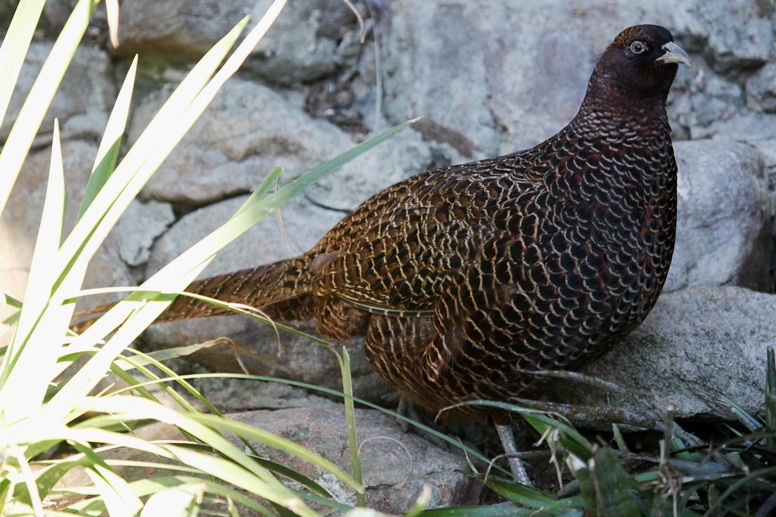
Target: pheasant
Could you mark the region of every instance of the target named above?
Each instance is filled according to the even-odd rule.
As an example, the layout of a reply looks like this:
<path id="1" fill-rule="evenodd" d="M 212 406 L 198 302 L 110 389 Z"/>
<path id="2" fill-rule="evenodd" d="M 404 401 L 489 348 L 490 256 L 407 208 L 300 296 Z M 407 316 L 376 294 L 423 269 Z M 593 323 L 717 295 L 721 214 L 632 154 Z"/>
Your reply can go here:
<path id="1" fill-rule="evenodd" d="M 194 282 L 187 290 L 224 301 L 251 305 L 280 320 L 314 320 L 321 335 L 336 341 L 364 335 L 367 361 L 386 382 L 432 412 L 469 400 L 509 401 L 539 387 L 545 379 L 530 372 L 580 368 L 639 326 L 655 304 L 666 278 L 674 249 L 677 195 L 676 169 L 665 102 L 680 63 L 690 64 L 688 55 L 676 44 L 667 28 L 643 24 L 622 31 L 599 57 L 577 116 L 560 132 L 531 149 L 502 156 L 425 172 L 387 188 L 364 202 L 326 234 L 311 250 L 297 257 Z M 156 322 L 229 314 L 227 310 L 187 297 L 178 297 Z M 514 440 L 505 415 L 483 406 L 463 406 L 457 412 L 494 418 L 507 452 L 514 452 Z M 518 459 L 509 463 L 521 483 L 529 481 Z"/>

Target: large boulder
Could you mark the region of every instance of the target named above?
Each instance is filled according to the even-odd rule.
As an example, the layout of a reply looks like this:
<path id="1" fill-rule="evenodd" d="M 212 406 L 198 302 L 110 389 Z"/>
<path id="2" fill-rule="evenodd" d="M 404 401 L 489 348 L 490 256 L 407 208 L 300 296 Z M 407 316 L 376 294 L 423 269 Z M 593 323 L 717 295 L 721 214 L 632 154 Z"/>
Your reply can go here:
<path id="1" fill-rule="evenodd" d="M 263 85 L 236 78 L 227 83 L 200 119 L 160 168 L 143 190 L 142 197 L 185 205 L 200 206 L 254 190 L 260 182 L 275 165 L 282 165 L 286 171 L 280 183 L 289 182 L 308 170 L 352 148 L 355 144 L 351 137 L 327 121 L 312 119 L 300 107 Z M 339 211 L 349 211 L 366 198 L 389 185 L 433 166 L 437 157 L 412 129 L 406 131 L 344 167 L 341 171 L 310 189 L 307 195 L 312 202 Z M 130 143 L 134 143 L 171 91 L 165 88 L 144 100 L 134 113 L 129 138 Z"/>
<path id="2" fill-rule="evenodd" d="M 769 271 L 772 247 L 770 235 L 771 225 L 770 202 L 762 155 L 754 147 L 722 140 L 676 142 L 675 149 L 678 166 L 678 215 L 676 248 L 664 290 L 668 292 L 693 285 L 734 285 L 762 291 L 770 289 Z"/>
<path id="3" fill-rule="evenodd" d="M 426 485 L 430 488 L 430 496 L 427 509 L 476 503 L 481 484 L 465 473 L 470 471 L 466 458 L 446 452 L 434 446 L 414 433 L 404 433 L 394 418 L 374 410 L 357 410 L 356 418 L 367 504 L 370 508 L 393 515 L 408 511 L 417 500 Z M 308 409 L 283 410 L 271 412 L 261 411 L 229 415 L 232 419 L 261 428 L 289 439 L 304 446 L 330 460 L 346 471 L 350 471 L 346 422 L 343 410 Z M 266 447 L 261 448 L 269 458 L 296 469 L 322 484 L 339 500 L 347 504 L 355 504 L 355 495 L 331 475 L 326 475 L 302 460 Z M 333 514 L 321 508 L 325 515 Z"/>
<path id="4" fill-rule="evenodd" d="M 776 325 L 773 316 L 776 311 L 776 295 L 760 293 L 737 287 L 697 286 L 662 295 L 644 323 L 628 337 L 581 372 L 616 383 L 629 394 L 623 396 L 600 389 L 569 382 L 556 382 L 545 391 L 551 400 L 618 408 L 642 414 L 653 414 L 654 407 L 660 410 L 671 400 L 676 402 L 678 418 L 715 418 L 736 419 L 723 396 L 753 415 L 763 416 L 764 408 L 767 348 L 776 346 Z"/>
<path id="5" fill-rule="evenodd" d="M 358 52 L 358 29 L 354 13 L 341 0 L 290 0 L 243 68 L 269 82 L 284 85 L 313 81 L 333 73 L 340 68 L 354 68 Z M 121 56 L 131 56 L 137 53 L 160 56 L 173 60 L 187 59 L 193 60 L 203 55 L 244 17 L 250 14 L 251 20 L 248 30 L 261 19 L 272 4 L 272 0 L 241 0 L 226 2 L 204 2 L 188 0 L 159 1 L 127 0 L 121 3 L 119 45 L 113 52 Z"/>

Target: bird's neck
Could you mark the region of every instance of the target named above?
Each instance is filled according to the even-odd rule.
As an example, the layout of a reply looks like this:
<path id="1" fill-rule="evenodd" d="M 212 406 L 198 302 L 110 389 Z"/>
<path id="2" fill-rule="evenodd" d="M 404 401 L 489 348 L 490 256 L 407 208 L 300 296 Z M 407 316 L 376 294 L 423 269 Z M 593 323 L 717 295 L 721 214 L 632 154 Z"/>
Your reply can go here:
<path id="1" fill-rule="evenodd" d="M 577 115 L 570 125 L 578 130 L 584 128 L 600 135 L 607 134 L 629 133 L 635 131 L 642 134 L 644 138 L 670 131 L 665 103 L 654 99 L 635 101 L 628 104 L 617 102 L 609 102 L 605 99 L 596 98 L 583 103 Z"/>
<path id="2" fill-rule="evenodd" d="M 596 70 L 590 80 L 585 98 L 572 124 L 578 126 L 583 125 L 615 130 L 620 129 L 626 130 L 635 128 L 650 133 L 655 130 L 661 132 L 668 127 L 668 121 L 666 107 L 668 88 L 655 90 L 647 94 L 632 87 L 620 85 L 617 79 L 608 76 Z"/>

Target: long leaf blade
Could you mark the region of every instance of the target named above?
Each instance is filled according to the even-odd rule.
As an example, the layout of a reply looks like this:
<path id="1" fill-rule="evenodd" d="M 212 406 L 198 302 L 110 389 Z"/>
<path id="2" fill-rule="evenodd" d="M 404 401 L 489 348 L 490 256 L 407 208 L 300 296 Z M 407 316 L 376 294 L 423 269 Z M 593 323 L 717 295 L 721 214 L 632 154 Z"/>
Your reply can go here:
<path id="1" fill-rule="evenodd" d="M 88 25 L 91 13 L 98 0 L 79 0 L 52 49 L 31 89 L 27 99 L 23 105 L 0 155 L 0 213 L 2 213 L 19 172 L 46 113 Z"/>
<path id="2" fill-rule="evenodd" d="M 109 119 L 98 150 L 94 165 L 77 218 L 79 220 L 98 193 L 105 184 L 114 171 L 120 148 L 122 138 L 125 133 L 137 69 L 138 59 L 135 55 L 118 95 Z"/>
<path id="3" fill-rule="evenodd" d="M 29 0 L 18 4 L 11 23 L 0 47 L 0 68 L 3 72 L 3 79 L 0 83 L 0 127 L 5 118 L 6 112 L 37 25 L 46 0 Z"/>

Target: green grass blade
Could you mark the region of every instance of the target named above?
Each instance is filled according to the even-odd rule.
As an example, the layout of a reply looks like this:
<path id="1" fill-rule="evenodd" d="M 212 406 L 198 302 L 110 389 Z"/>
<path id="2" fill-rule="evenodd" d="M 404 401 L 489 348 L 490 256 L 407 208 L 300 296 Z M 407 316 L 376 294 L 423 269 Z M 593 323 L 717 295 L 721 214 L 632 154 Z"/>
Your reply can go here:
<path id="1" fill-rule="evenodd" d="M 31 89 L 29 94 L 21 109 L 0 155 L 0 213 L 2 213 L 20 170 L 47 111 L 88 25 L 91 13 L 98 0 L 79 0 L 52 49 Z"/>
<path id="2" fill-rule="evenodd" d="M 503 497 L 524 507 L 538 510 L 549 511 L 548 515 L 555 515 L 550 510 L 573 508 L 576 500 L 572 499 L 565 499 L 559 501 L 557 497 L 550 493 L 537 488 L 515 483 L 497 476 L 488 476 L 485 482 L 486 486 Z"/>
<path id="3" fill-rule="evenodd" d="M 199 503 L 203 499 L 206 488 L 205 483 L 198 481 L 160 490 L 154 491 L 147 501 L 139 517 L 154 517 L 165 515 L 180 517 L 195 517 L 198 515 Z"/>
<path id="4" fill-rule="evenodd" d="M 0 128 L 5 118 L 6 112 L 37 25 L 46 0 L 28 0 L 18 4 L 12 20 L 0 47 L 0 68 L 3 72 L 3 79 L 0 83 Z"/>
<path id="5" fill-rule="evenodd" d="M 3 297 L 4 304 L 19 309 L 23 306 L 22 302 L 4 292 L 0 291 L 0 295 Z"/>
<path id="6" fill-rule="evenodd" d="M 300 193 L 314 183 L 327 176 L 358 156 L 389 139 L 413 123 L 418 119 L 414 119 L 398 125 L 356 146 L 350 150 L 327 162 L 313 169 L 268 197 L 272 199 L 268 204 L 268 208 L 276 209 L 284 203 Z"/>
<path id="7" fill-rule="evenodd" d="M 122 138 L 125 133 L 136 75 L 138 58 L 135 56 L 120 90 L 110 116 L 98 150 L 94 165 L 77 218 L 79 220 L 114 171 L 118 156 Z"/>
<path id="8" fill-rule="evenodd" d="M 64 218 L 65 196 L 65 182 L 58 123 L 55 121 L 50 168 L 40 225 L 33 254 L 25 296 L 25 302 L 21 310 L 17 328 L 0 371 L 0 405 L 10 422 L 37 409 L 42 403 L 46 388 L 51 379 L 52 368 L 56 361 L 57 350 L 61 344 L 55 339 L 48 337 L 39 351 L 41 355 L 23 353 L 28 344 L 28 339 L 37 325 L 49 325 L 54 323 L 54 314 L 46 310 L 56 275 L 50 266 L 50 258 L 56 254 L 60 242 Z M 29 388 L 20 392 L 12 389 L 15 383 L 24 382 Z"/>
<path id="9" fill-rule="evenodd" d="M 762 427 L 762 423 L 755 417 L 750 414 L 742 408 L 734 401 L 726 396 L 720 394 L 720 400 L 725 404 L 741 423 L 743 425 L 751 432 L 759 431 Z"/>
<path id="10" fill-rule="evenodd" d="M 338 357 L 340 365 L 343 384 L 344 401 L 346 418 L 351 467 L 353 478 L 358 485 L 363 485 L 363 481 L 356 426 L 355 415 L 355 409 L 352 397 L 353 395 L 349 355 L 346 348 L 342 347 L 342 357 Z M 356 491 L 357 503 L 358 507 L 366 507 L 366 501 L 364 493 Z"/>
<path id="11" fill-rule="evenodd" d="M 620 429 L 620 426 L 616 424 L 612 424 L 613 435 L 616 443 L 619 450 L 623 452 L 629 452 L 629 450 L 622 433 Z"/>
<path id="12" fill-rule="evenodd" d="M 626 473 L 613 451 L 607 447 L 596 450 L 590 471 L 591 483 L 594 494 L 594 499 L 591 503 L 592 508 L 602 517 L 639 516 L 640 512 L 634 493 L 634 482 Z"/>
<path id="13" fill-rule="evenodd" d="M 65 200 L 65 191 L 64 170 L 58 120 L 55 120 L 49 172 L 41 218 L 30 267 L 30 277 L 26 290 L 17 334 L 26 335 L 30 332 L 36 317 L 43 313 L 53 282 L 50 265 L 50 258 L 56 254 L 62 235 L 62 229 L 64 222 Z"/>
<path id="14" fill-rule="evenodd" d="M 203 453 L 173 444 L 148 442 L 127 434 L 104 431 L 98 428 L 86 426 L 62 430 L 57 434 L 72 440 L 91 443 L 97 442 L 111 444 L 143 451 L 177 461 L 271 501 L 286 506 L 293 506 L 295 511 L 302 516 L 315 516 L 314 512 L 307 507 L 300 498 L 279 481 L 269 472 L 259 466 L 236 447 L 221 436 L 201 426 L 188 417 L 154 404 L 132 397 L 129 402 L 133 409 L 139 409 L 144 414 L 167 415 L 163 420 L 187 429 L 198 428 L 195 435 L 199 436 L 216 449 L 223 457 Z M 110 399 L 99 401 L 95 399 L 87 402 L 98 404 L 100 410 L 109 408 L 118 410 L 120 415 L 123 411 L 124 402 L 115 400 L 110 404 L 106 404 Z M 131 414 L 124 413 L 129 419 L 133 419 Z M 137 402 L 144 402 L 144 406 L 139 406 Z"/>
<path id="15" fill-rule="evenodd" d="M 237 490 L 220 485 L 210 480 L 196 477 L 181 475 L 175 476 L 159 477 L 134 481 L 130 485 L 138 497 L 144 497 L 156 493 L 165 488 L 171 488 L 187 484 L 202 484 L 209 493 L 219 496 L 224 499 L 228 498 L 263 515 L 272 516 L 276 514 L 244 493 Z M 86 508 L 87 502 L 81 501 L 67 507 L 70 511 L 83 512 Z"/>
<path id="16" fill-rule="evenodd" d="M 124 479 L 117 475 L 101 456 L 90 447 L 78 442 L 72 442 L 73 447 L 84 455 L 87 460 L 84 464 L 86 468 L 85 471 L 102 495 L 110 515 L 124 515 L 129 516 L 136 515 L 144 505 L 132 491 Z"/>

